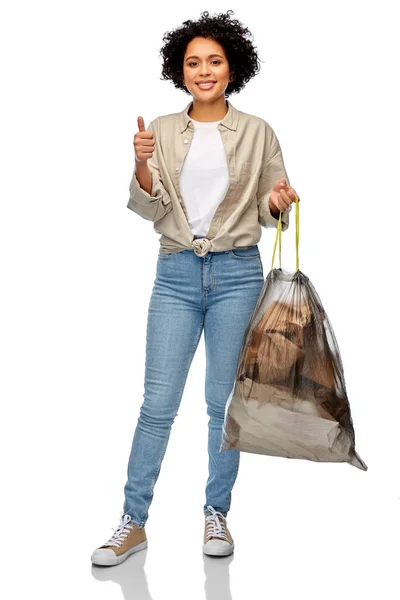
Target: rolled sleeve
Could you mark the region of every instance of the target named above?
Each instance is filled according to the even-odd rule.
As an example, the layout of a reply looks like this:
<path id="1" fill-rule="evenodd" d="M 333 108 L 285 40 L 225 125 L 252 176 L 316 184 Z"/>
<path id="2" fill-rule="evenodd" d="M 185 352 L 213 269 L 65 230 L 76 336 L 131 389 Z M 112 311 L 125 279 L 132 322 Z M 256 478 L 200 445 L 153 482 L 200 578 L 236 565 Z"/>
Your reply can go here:
<path id="1" fill-rule="evenodd" d="M 268 146 L 271 150 L 261 173 L 259 180 L 257 195 L 258 215 L 258 221 L 263 227 L 268 228 L 272 227 L 277 228 L 279 217 L 275 218 L 271 213 L 269 206 L 270 195 L 276 180 L 282 178 L 286 179 L 288 185 L 290 186 L 290 182 L 286 171 L 280 146 L 277 136 L 271 127 L 269 127 L 269 143 L 267 137 L 267 142 Z M 289 214 L 292 209 L 292 205 L 291 205 L 281 214 L 282 232 L 289 228 Z"/>

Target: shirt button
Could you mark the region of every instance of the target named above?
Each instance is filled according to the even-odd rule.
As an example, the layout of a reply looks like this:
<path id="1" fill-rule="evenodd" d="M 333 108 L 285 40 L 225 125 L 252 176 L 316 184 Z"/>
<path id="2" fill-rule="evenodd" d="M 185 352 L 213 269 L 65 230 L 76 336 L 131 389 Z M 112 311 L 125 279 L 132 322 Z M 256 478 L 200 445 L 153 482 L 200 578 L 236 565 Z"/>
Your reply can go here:
<path id="1" fill-rule="evenodd" d="M 179 171 L 179 167 L 176 167 L 175 171 L 178 172 Z"/>
<path id="2" fill-rule="evenodd" d="M 188 142 L 187 138 L 186 140 L 185 138 L 184 143 L 187 144 Z"/>

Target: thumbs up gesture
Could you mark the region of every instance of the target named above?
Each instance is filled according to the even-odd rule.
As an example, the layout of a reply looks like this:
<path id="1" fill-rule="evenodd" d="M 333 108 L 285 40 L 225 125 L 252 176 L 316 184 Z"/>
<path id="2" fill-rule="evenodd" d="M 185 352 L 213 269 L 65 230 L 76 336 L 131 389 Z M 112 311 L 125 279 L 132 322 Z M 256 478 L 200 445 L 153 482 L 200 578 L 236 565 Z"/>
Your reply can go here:
<path id="1" fill-rule="evenodd" d="M 150 158 L 151 158 L 155 149 L 155 140 L 152 132 L 145 129 L 144 120 L 142 116 L 138 116 L 137 122 L 138 124 L 138 132 L 134 135 L 134 139 L 133 143 L 135 152 L 135 160 L 139 163 L 144 163 Z"/>
<path id="2" fill-rule="evenodd" d="M 296 196 L 299 202 L 300 200 L 298 195 L 294 189 L 290 186 L 288 186 L 286 180 L 283 178 L 279 178 L 275 183 L 273 189 L 270 194 L 269 205 L 271 212 L 274 216 L 277 214 L 279 218 L 279 212 L 285 212 L 289 205 L 296 200 Z"/>

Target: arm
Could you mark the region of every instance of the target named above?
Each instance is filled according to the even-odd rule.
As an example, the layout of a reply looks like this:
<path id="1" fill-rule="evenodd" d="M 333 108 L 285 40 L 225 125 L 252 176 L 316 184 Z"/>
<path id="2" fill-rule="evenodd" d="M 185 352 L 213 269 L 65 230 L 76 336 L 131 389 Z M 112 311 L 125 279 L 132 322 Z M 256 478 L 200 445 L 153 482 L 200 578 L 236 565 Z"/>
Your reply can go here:
<path id="1" fill-rule="evenodd" d="M 156 132 L 155 121 L 151 121 L 148 126 L 147 130 L 152 132 L 155 139 L 155 149 L 151 158 L 147 159 L 147 166 L 151 176 L 151 194 L 142 188 L 137 177 L 138 172 L 141 168 L 137 163 L 135 158 L 135 165 L 129 188 L 130 195 L 127 207 L 145 219 L 153 222 L 158 220 L 173 209 L 171 199 L 163 184 L 159 167 L 158 146 L 158 138 Z M 140 173 L 140 179 L 145 180 Z M 146 175 L 145 169 L 143 174 Z"/>
<path id="2" fill-rule="evenodd" d="M 279 142 L 274 130 L 268 125 L 266 136 L 266 153 L 264 166 L 259 179 L 257 194 L 258 214 L 258 220 L 261 225 L 267 228 L 273 227 L 277 228 L 279 217 L 279 212 L 272 214 L 269 204 L 270 194 L 275 184 L 276 180 L 283 177 L 287 180 L 288 186 L 290 183 L 285 167 Z M 291 204 L 286 211 L 282 213 L 281 219 L 282 223 L 282 232 L 288 228 L 289 224 L 289 213 L 292 208 Z"/>

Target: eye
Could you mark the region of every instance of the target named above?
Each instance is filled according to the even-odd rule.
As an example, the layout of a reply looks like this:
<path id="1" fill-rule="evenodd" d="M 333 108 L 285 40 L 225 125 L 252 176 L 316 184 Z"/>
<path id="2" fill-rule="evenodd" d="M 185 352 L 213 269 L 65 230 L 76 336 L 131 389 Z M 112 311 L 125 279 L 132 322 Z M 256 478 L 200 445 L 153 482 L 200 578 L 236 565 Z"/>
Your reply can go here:
<path id="1" fill-rule="evenodd" d="M 221 62 L 220 60 L 216 59 L 215 60 L 211 62 L 216 63 L 220 64 Z M 195 62 L 190 62 L 189 65 L 190 66 L 194 64 L 198 64 Z"/>

